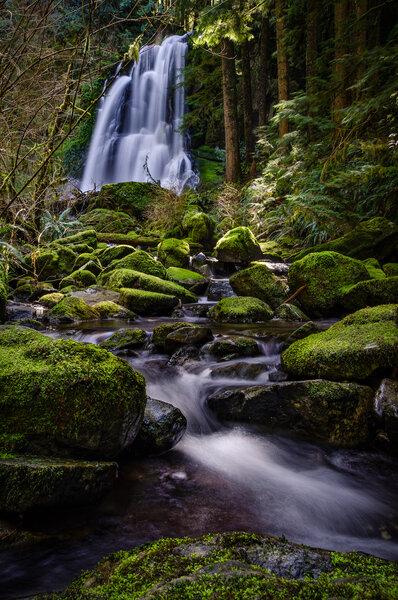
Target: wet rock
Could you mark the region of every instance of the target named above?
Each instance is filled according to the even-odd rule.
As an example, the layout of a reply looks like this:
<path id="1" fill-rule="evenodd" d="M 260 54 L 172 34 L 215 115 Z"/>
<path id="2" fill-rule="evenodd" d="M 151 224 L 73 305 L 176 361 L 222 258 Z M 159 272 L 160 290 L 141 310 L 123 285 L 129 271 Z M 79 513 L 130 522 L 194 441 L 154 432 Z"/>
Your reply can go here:
<path id="1" fill-rule="evenodd" d="M 161 262 L 157 261 L 148 253 L 142 250 L 136 250 L 117 260 L 114 260 L 103 272 L 101 279 L 101 281 L 107 279 L 105 276 L 112 271 L 122 269 L 127 269 L 153 276 L 163 279 L 167 279 L 167 273 L 165 268 Z"/>
<path id="2" fill-rule="evenodd" d="M 384 430 L 388 440 L 388 444 L 391 450 L 398 453 L 398 381 L 391 379 L 383 379 L 377 391 L 375 398 L 375 411 L 378 417 L 381 426 Z"/>
<path id="3" fill-rule="evenodd" d="M 166 352 L 175 349 L 179 346 L 184 345 L 194 345 L 199 346 L 212 340 L 213 336 L 210 328 L 197 326 L 199 327 L 181 327 L 169 333 L 165 340 L 165 348 Z"/>
<path id="4" fill-rule="evenodd" d="M 175 267 L 169 267 L 167 270 L 167 276 L 169 280 L 180 285 L 196 294 L 202 294 L 207 287 L 208 283 L 207 279 L 198 273 L 194 271 L 189 270 Z"/>
<path id="5" fill-rule="evenodd" d="M 141 423 L 146 400 L 144 378 L 130 367 L 127 362 L 94 345 L 62 339 L 56 341 L 33 330 L 11 326 L 1 326 L 0 331 L 0 422 L 1 446 L 8 436 L 22 435 L 27 442 L 30 454 L 50 454 L 54 456 L 114 458 L 133 441 Z"/>
<path id="6" fill-rule="evenodd" d="M 264 363 L 255 363 L 240 362 L 229 365 L 216 367 L 211 370 L 211 377 L 216 378 L 226 378 L 230 377 L 234 378 L 238 377 L 239 378 L 251 380 L 256 378 L 269 370 L 269 367 Z"/>
<path id="7" fill-rule="evenodd" d="M 326 331 L 310 335 L 291 344 L 281 357 L 283 367 L 291 377 L 308 378 L 324 378 L 338 381 L 352 380 L 359 381 L 378 373 L 387 371 L 395 366 L 398 358 L 398 305 L 394 304 L 359 310 L 333 325 Z"/>
<path id="8" fill-rule="evenodd" d="M 250 229 L 246 227 L 236 227 L 225 234 L 217 243 L 214 250 L 214 253 L 217 259 L 225 263 L 232 263 L 236 264 L 247 265 L 250 261 L 258 259 L 262 256 L 262 251 L 256 239 Z"/>
<path id="9" fill-rule="evenodd" d="M 185 370 L 190 370 L 191 366 L 196 367 L 195 363 L 197 363 L 200 359 L 200 353 L 198 347 L 194 346 L 184 346 L 180 348 L 172 355 L 167 364 L 171 367 L 177 367 L 184 366 Z"/>
<path id="10" fill-rule="evenodd" d="M 266 303 L 256 298 L 239 296 L 241 297 L 235 297 L 225 298 L 220 301 L 213 307 L 209 311 L 208 316 L 218 322 L 225 323 L 247 323 L 264 322 L 273 318 L 273 311 Z"/>
<path id="11" fill-rule="evenodd" d="M 177 297 L 171 295 L 136 289 L 123 288 L 119 290 L 120 296 L 120 303 L 129 310 L 140 315 L 169 315 L 173 310 L 180 303 Z"/>
<path id="12" fill-rule="evenodd" d="M 69 294 L 71 297 L 80 298 L 87 304 L 90 306 L 93 306 L 99 303 L 106 302 L 113 302 L 117 304 L 119 303 L 119 293 L 116 291 L 108 289 L 99 285 L 91 286 L 84 290 L 80 290 L 72 292 Z"/>
<path id="13" fill-rule="evenodd" d="M 259 354 L 259 350 L 257 342 L 254 340 L 249 338 L 238 336 L 226 337 L 218 338 L 204 346 L 200 352 L 204 355 L 209 354 L 222 359 L 227 360 L 244 356 L 255 356 Z"/>
<path id="14" fill-rule="evenodd" d="M 127 350 L 142 347 L 147 340 L 147 335 L 145 331 L 141 329 L 120 329 L 114 333 L 104 341 L 100 343 L 100 347 L 112 352 L 116 353 Z"/>
<path id="15" fill-rule="evenodd" d="M 154 328 L 152 336 L 152 342 L 157 349 L 164 352 L 166 350 L 167 344 L 166 340 L 169 334 L 176 331 L 181 328 L 187 329 L 188 328 L 199 328 L 199 326 L 197 325 L 182 321 L 177 321 L 177 322 L 160 325 Z"/>
<path id="16" fill-rule="evenodd" d="M 275 312 L 275 317 L 285 320 L 292 321 L 309 321 L 309 318 L 305 315 L 303 311 L 293 304 L 288 303 L 284 303 L 277 308 Z"/>
<path id="17" fill-rule="evenodd" d="M 230 283 L 233 290 L 240 296 L 248 296 L 257 298 L 268 304 L 274 309 L 281 305 L 287 299 L 288 295 L 287 286 L 285 282 L 273 275 L 266 265 L 262 263 L 257 263 L 252 267 L 239 271 L 230 277 Z"/>
<path id="18" fill-rule="evenodd" d="M 90 320 L 95 320 L 100 318 L 100 314 L 94 307 L 87 304 L 80 298 L 66 296 L 51 309 L 45 316 L 45 321 L 51 324 L 68 323 Z"/>
<path id="19" fill-rule="evenodd" d="M 208 398 L 208 405 L 221 420 L 260 423 L 272 429 L 288 431 L 304 438 L 327 442 L 346 447 L 355 446 L 369 441 L 373 401 L 373 392 L 371 388 L 351 383 L 339 383 L 321 380 L 274 383 L 268 385 L 234 389 L 215 393 Z"/>
<path id="20" fill-rule="evenodd" d="M 26 319 L 33 319 L 38 320 L 43 318 L 43 308 L 28 304 L 18 302 L 8 301 L 6 309 L 6 314 L 7 320 L 12 322 L 19 321 Z"/>
<path id="21" fill-rule="evenodd" d="M 278 370 L 276 370 L 269 373 L 269 381 L 272 382 L 283 382 L 288 380 L 288 375 L 284 371 Z"/>
<path id="22" fill-rule="evenodd" d="M 236 296 L 235 292 L 233 291 L 229 280 L 210 280 L 207 293 L 207 299 L 210 301 L 218 301 L 224 298 Z"/>
<path id="23" fill-rule="evenodd" d="M 130 450 L 133 454 L 146 455 L 160 454 L 169 450 L 179 442 L 183 435 L 186 429 L 187 423 L 186 419 L 179 409 L 170 404 L 156 399 L 148 398 L 144 415 L 144 419 L 136 438 Z"/>
<path id="24" fill-rule="evenodd" d="M 108 492 L 116 481 L 118 468 L 116 462 L 93 462 L 37 457 L 19 456 L 0 460 L 0 511 L 8 513 L 23 513 L 29 510 L 79 505 L 97 502 L 104 494 Z"/>

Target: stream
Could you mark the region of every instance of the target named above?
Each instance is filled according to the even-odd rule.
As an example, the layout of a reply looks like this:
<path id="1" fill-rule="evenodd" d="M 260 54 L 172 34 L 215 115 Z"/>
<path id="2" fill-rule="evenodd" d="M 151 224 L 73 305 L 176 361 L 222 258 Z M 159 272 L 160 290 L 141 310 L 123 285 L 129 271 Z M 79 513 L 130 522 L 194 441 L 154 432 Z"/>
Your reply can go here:
<path id="1" fill-rule="evenodd" d="M 209 532 L 244 530 L 266 533 L 313 546 L 336 550 L 358 550 L 390 559 L 398 559 L 398 477 L 393 458 L 374 451 L 321 446 L 241 424 L 221 424 L 206 406 L 206 399 L 211 392 L 231 386 L 265 384 L 280 360 L 280 342 L 300 324 L 274 320 L 268 323 L 251 325 L 216 325 L 190 313 L 182 319 L 211 326 L 214 334 L 238 334 L 256 338 L 261 354 L 257 357 L 218 362 L 208 359 L 186 361 L 182 366 L 167 366 L 167 357 L 143 351 L 126 358 L 133 367 L 145 375 L 148 395 L 178 407 L 188 419 L 187 432 L 177 446 L 162 456 L 130 460 L 121 465 L 118 481 L 112 492 L 97 506 L 38 514 L 25 520 L 24 527 L 35 534 L 35 543 L 11 548 L 2 548 L 0 552 L 0 598 L 20 598 L 46 591 L 62 590 L 80 572 L 92 568 L 103 556 L 167 536 L 175 537 L 194 536 Z M 98 344 L 118 329 L 126 327 L 141 328 L 150 332 L 157 325 L 175 320 L 170 318 L 141 318 L 130 324 L 120 321 L 106 321 L 49 331 L 49 335 Z M 262 364 L 263 368 L 256 379 L 250 380 L 233 377 L 213 377 L 211 371 L 216 366 L 231 366 L 242 361 Z M 317 323 L 325 329 L 331 323 Z"/>

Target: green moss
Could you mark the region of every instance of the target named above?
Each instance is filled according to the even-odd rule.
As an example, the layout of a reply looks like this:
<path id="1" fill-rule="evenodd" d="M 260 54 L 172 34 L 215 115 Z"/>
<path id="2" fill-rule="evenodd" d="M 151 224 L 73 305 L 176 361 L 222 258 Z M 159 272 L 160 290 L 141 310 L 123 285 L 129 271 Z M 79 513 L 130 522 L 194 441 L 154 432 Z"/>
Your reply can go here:
<path id="1" fill-rule="evenodd" d="M 165 280 L 167 276 L 166 270 L 162 263 L 156 260 L 148 253 L 142 250 L 137 250 L 118 260 L 111 263 L 104 271 L 104 275 L 115 269 L 129 269 L 158 277 Z"/>
<path id="2" fill-rule="evenodd" d="M 70 322 L 76 320 L 80 321 L 87 320 L 95 320 L 100 317 L 100 313 L 95 308 L 90 306 L 80 298 L 74 297 L 66 297 L 50 310 L 47 316 L 50 320 L 54 320 Z"/>
<path id="3" fill-rule="evenodd" d="M 292 264 L 289 271 L 288 280 L 292 294 L 301 287 L 306 286 L 300 294 L 299 299 L 304 311 L 313 314 L 329 315 L 339 311 L 342 297 L 346 287 L 369 278 L 368 271 L 362 262 L 337 253 L 330 251 L 310 254 Z"/>
<path id="4" fill-rule="evenodd" d="M 72 273 L 68 276 L 61 280 L 59 286 L 60 290 L 68 286 L 75 286 L 79 288 L 86 288 L 92 285 L 95 285 L 97 281 L 95 275 L 91 271 L 85 270 L 77 270 Z"/>
<path id="5" fill-rule="evenodd" d="M 169 315 L 175 307 L 179 305 L 179 301 L 175 296 L 136 289 L 131 289 L 123 288 L 119 290 L 121 304 L 130 310 L 135 312 L 140 315 Z"/>
<path id="6" fill-rule="evenodd" d="M 77 244 L 86 244 L 95 249 L 97 246 L 97 232 L 93 229 L 78 232 L 67 237 L 60 238 L 53 242 L 54 246 L 64 245 L 69 246 Z"/>
<path id="7" fill-rule="evenodd" d="M 246 227 L 236 227 L 225 234 L 216 244 L 214 252 L 215 256 L 222 262 L 230 262 L 238 264 L 247 264 L 251 261 L 260 258 L 262 255 L 261 249 L 258 243 L 250 229 Z"/>
<path id="8" fill-rule="evenodd" d="M 376 306 L 382 304 L 398 302 L 398 276 L 393 277 L 386 277 L 383 279 L 364 281 L 358 283 L 352 286 L 347 286 L 344 290 L 341 300 L 342 305 L 346 311 L 354 311 L 367 306 Z"/>
<path id="9" fill-rule="evenodd" d="M 294 342 L 282 355 L 282 363 L 285 370 L 292 376 L 302 378 L 321 378 L 340 381 L 345 380 L 362 380 L 382 370 L 394 367 L 398 358 L 398 328 L 393 319 L 397 314 L 397 307 L 386 306 L 373 309 L 365 309 L 347 317 L 334 325 L 326 331 L 308 336 L 304 339 Z M 393 315 L 390 320 L 387 315 Z"/>
<path id="10" fill-rule="evenodd" d="M 387 263 L 383 265 L 383 270 L 387 277 L 389 277 L 398 276 L 398 263 Z"/>
<path id="11" fill-rule="evenodd" d="M 162 241 L 158 246 L 158 259 L 167 267 L 171 266 L 184 268 L 189 265 L 189 259 L 190 245 L 184 240 L 179 240 L 175 238 L 169 238 Z"/>
<path id="12" fill-rule="evenodd" d="M 141 329 L 121 329 L 113 334 L 106 340 L 100 344 L 101 347 L 111 351 L 118 351 L 127 349 L 140 347 L 144 345 L 147 339 L 147 335 L 145 331 Z"/>
<path id="13" fill-rule="evenodd" d="M 56 293 L 47 294 L 43 295 L 40 299 L 40 304 L 41 304 L 47 308 L 52 308 L 55 306 L 65 297 L 64 294 L 55 292 Z"/>
<path id="14" fill-rule="evenodd" d="M 100 191 L 96 203 L 96 207 L 119 211 L 123 211 L 137 218 L 141 217 L 143 212 L 150 204 L 157 192 L 155 186 L 149 183 L 129 182 L 122 182 L 124 183 L 108 184 L 103 186 Z"/>
<path id="15" fill-rule="evenodd" d="M 72 244 L 71 248 L 75 254 L 79 255 L 82 254 L 90 254 L 90 255 L 94 252 L 94 248 L 91 246 L 87 244 L 83 243 Z M 98 249 L 98 244 L 97 247 Z"/>
<path id="16" fill-rule="evenodd" d="M 5 320 L 6 312 L 7 297 L 8 289 L 8 279 L 5 271 L 2 265 L 0 265 L 0 322 L 3 322 Z"/>
<path id="17" fill-rule="evenodd" d="M 205 213 L 189 211 L 184 216 L 182 222 L 182 227 L 187 237 L 193 240 L 192 241 L 206 245 L 211 242 L 215 228 L 215 221 Z"/>
<path id="18" fill-rule="evenodd" d="M 197 326 L 186 322 L 180 321 L 182 322 L 177 322 L 165 324 L 158 326 L 154 328 L 152 338 L 152 342 L 157 348 L 161 350 L 165 350 L 165 345 L 167 336 L 171 333 L 179 329 L 189 327 L 199 327 Z"/>
<path id="19" fill-rule="evenodd" d="M 81 216 L 79 220 L 85 226 L 94 229 L 98 232 L 107 233 L 111 232 L 125 234 L 131 230 L 137 225 L 137 221 L 126 213 L 103 209 L 94 209 Z"/>
<path id="20" fill-rule="evenodd" d="M 127 312 L 124 308 L 120 306 L 116 303 L 112 301 L 102 301 L 92 306 L 93 309 L 98 312 L 101 318 L 106 318 L 119 316 L 120 317 L 127 317 L 132 319 L 135 317 L 134 313 Z"/>
<path id="21" fill-rule="evenodd" d="M 28 268 L 42 281 L 49 281 L 59 279 L 66 276 L 71 273 L 76 259 L 76 254 L 69 248 L 60 246 L 55 249 L 47 250 L 38 250 L 32 253 L 25 258 L 25 262 Z"/>
<path id="22" fill-rule="evenodd" d="M 259 354 L 259 350 L 257 342 L 255 340 L 242 336 L 231 336 L 227 338 L 220 338 L 206 344 L 202 349 L 203 353 L 212 355 L 219 358 L 228 359 L 232 359 L 241 356 L 255 356 Z"/>
<path id="23" fill-rule="evenodd" d="M 0 330 L 0 434 L 22 434 L 28 436 L 31 442 L 45 452 L 53 452 L 53 446 L 79 448 L 82 452 L 91 451 L 99 456 L 113 456 L 126 445 L 129 431 L 136 427 L 137 414 L 142 413 L 145 405 L 145 384 L 142 376 L 131 369 L 128 364 L 96 346 L 62 339 L 56 341 L 33 330 L 4 325 Z"/>
<path id="24" fill-rule="evenodd" d="M 262 322 L 267 321 L 273 318 L 273 311 L 264 301 L 251 297 L 229 297 L 223 299 L 210 309 L 209 313 L 209 317 L 219 322 L 228 323 L 245 323 Z"/>
<path id="25" fill-rule="evenodd" d="M 197 272 L 186 269 L 175 267 L 169 267 L 167 270 L 167 275 L 168 279 L 175 282 L 195 280 L 195 282 L 203 281 L 206 279 Z"/>
<path id="26" fill-rule="evenodd" d="M 377 259 L 373 258 L 369 258 L 367 259 L 362 261 L 366 268 L 368 272 L 370 280 L 371 279 L 384 279 L 386 276 L 380 265 L 379 261 Z"/>
<path id="27" fill-rule="evenodd" d="M 118 260 L 136 251 L 134 247 L 130 245 L 119 245 L 108 247 L 102 250 L 99 254 L 99 258 L 103 266 L 106 267 L 111 264 L 112 261 Z"/>
<path id="28" fill-rule="evenodd" d="M 196 302 L 198 298 L 181 286 L 175 283 L 161 279 L 157 277 L 128 269 L 117 269 L 107 274 L 106 277 L 102 277 L 101 281 L 112 288 L 133 288 L 166 294 L 175 296 L 185 302 Z"/>
<path id="29" fill-rule="evenodd" d="M 303 313 L 303 311 L 293 304 L 287 303 L 283 303 L 276 309 L 275 313 L 275 317 L 285 320 L 290 321 L 309 321 L 308 317 Z"/>
<path id="30" fill-rule="evenodd" d="M 231 276 L 230 283 L 233 290 L 240 296 L 250 296 L 259 299 L 268 304 L 275 309 L 287 298 L 287 292 L 285 284 L 281 280 L 274 276 L 266 265 L 261 263 L 257 263 L 247 269 L 241 270 Z"/>

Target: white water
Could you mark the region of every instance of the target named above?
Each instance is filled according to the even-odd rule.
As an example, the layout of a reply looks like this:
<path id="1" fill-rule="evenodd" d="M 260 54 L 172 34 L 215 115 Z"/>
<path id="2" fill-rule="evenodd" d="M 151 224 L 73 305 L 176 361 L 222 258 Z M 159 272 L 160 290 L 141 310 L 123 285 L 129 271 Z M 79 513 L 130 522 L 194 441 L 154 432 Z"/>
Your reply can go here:
<path id="1" fill-rule="evenodd" d="M 181 71 L 185 65 L 185 57 L 188 47 L 186 35 L 167 37 L 161 45 L 146 46 L 141 49 L 138 63 L 133 65 L 129 75 L 121 74 L 116 77 L 100 105 L 81 184 L 82 191 L 98 189 L 104 184 L 128 181 L 146 182 L 151 178 L 161 183 L 162 187 L 172 188 L 179 192 L 187 185 L 192 185 L 198 180 L 186 151 L 184 136 L 180 133 L 185 107 L 185 92 L 181 82 Z"/>

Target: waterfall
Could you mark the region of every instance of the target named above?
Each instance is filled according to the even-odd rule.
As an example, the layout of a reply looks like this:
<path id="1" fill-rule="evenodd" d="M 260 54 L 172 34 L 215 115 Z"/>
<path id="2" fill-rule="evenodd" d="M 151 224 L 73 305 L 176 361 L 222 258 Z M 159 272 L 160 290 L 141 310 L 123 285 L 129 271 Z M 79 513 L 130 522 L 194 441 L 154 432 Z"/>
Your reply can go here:
<path id="1" fill-rule="evenodd" d="M 162 187 L 174 188 L 179 194 L 186 185 L 193 185 L 198 179 L 192 169 L 192 164 L 187 152 L 184 136 L 180 131 L 184 114 L 185 100 L 185 89 L 180 85 L 188 47 L 187 35 L 167 37 L 161 45 L 144 46 L 140 52 L 138 63 L 134 64 L 129 74 L 118 74 L 99 106 L 97 118 L 90 145 L 81 185 L 82 191 L 98 189 L 104 184 L 131 181 L 145 182 L 151 179 L 159 181 Z"/>

